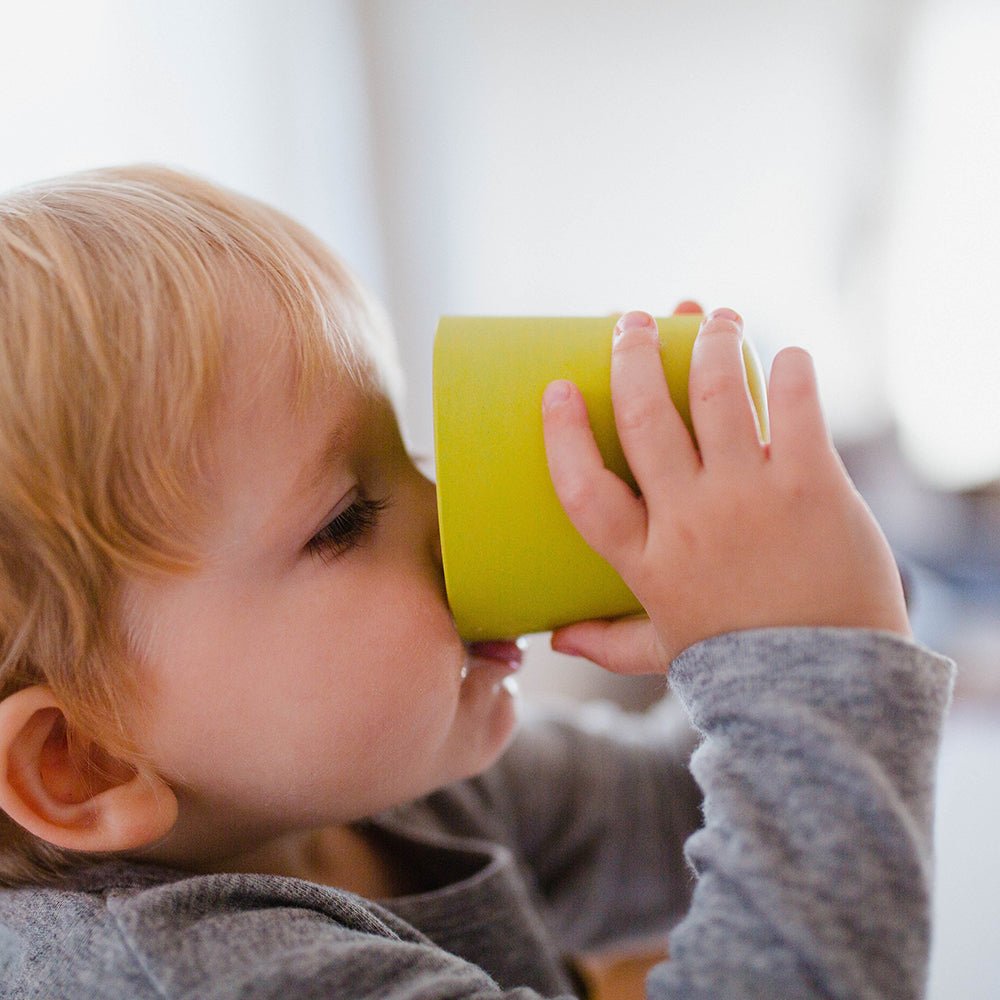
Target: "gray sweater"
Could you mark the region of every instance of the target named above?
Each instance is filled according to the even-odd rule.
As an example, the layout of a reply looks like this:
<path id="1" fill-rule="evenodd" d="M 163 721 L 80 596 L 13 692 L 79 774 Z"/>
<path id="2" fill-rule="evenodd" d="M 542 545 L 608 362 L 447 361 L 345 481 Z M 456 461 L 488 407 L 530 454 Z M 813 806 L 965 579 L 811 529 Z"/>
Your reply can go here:
<path id="1" fill-rule="evenodd" d="M 336 998 L 340 1000 L 394 1000 L 571 995 L 563 955 L 620 938 L 669 933 L 671 959 L 653 969 L 647 984 L 649 998 L 913 998 L 923 994 L 928 959 L 933 781 L 941 723 L 951 690 L 951 662 L 887 634 L 848 630 L 783 629 L 735 633 L 698 644 L 673 663 L 669 682 L 702 738 L 692 758 L 690 728 L 665 705 L 643 716 L 587 707 L 573 722 L 555 717 L 527 725 L 498 764 L 484 775 L 373 819 L 368 824 L 410 867 L 425 889 L 418 895 L 376 902 L 313 883 L 267 875 L 193 875 L 117 861 L 96 865 L 58 886 L 0 890 L 0 996 L 7 998 Z"/>

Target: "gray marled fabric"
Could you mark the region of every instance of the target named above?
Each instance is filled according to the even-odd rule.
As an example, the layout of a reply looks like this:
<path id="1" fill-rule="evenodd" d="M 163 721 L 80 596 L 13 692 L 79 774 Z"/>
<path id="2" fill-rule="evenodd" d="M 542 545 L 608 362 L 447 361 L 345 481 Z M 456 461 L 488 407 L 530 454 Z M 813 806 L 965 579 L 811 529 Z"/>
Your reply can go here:
<path id="1" fill-rule="evenodd" d="M 699 822 L 700 796 L 687 771 L 692 735 L 666 704 L 644 717 L 628 717 L 606 706 L 587 709 L 576 724 L 558 718 L 529 723 L 500 763 L 487 774 L 371 820 L 372 834 L 387 838 L 428 887 L 421 895 L 378 903 L 306 882 L 270 876 L 236 875 L 194 876 L 116 861 L 96 866 L 59 887 L 0 891 L 0 996 L 7 998 L 336 998 L 342 1000 L 555 996 L 571 991 L 559 957 L 566 951 L 669 928 L 672 958 L 649 977 L 650 998 L 776 997 L 909 998 L 922 995 L 927 963 L 933 775 L 941 722 L 952 684 L 950 662 L 888 635 L 858 631 L 791 629 L 736 633 L 693 646 L 672 667 L 672 686 L 704 737 L 691 765 L 706 795 L 704 828 L 688 838 Z M 681 853 L 684 841 L 698 887 Z"/>

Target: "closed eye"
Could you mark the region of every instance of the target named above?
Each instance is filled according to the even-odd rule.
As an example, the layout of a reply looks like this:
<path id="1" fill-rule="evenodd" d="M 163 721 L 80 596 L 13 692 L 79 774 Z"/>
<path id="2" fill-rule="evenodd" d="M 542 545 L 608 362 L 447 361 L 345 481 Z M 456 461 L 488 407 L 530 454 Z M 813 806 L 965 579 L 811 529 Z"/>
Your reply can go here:
<path id="1" fill-rule="evenodd" d="M 327 562 L 336 560 L 361 543 L 368 537 L 377 525 L 380 515 L 389 505 L 389 498 L 371 499 L 360 493 L 346 508 L 335 516 L 314 535 L 307 544 L 307 549 Z"/>

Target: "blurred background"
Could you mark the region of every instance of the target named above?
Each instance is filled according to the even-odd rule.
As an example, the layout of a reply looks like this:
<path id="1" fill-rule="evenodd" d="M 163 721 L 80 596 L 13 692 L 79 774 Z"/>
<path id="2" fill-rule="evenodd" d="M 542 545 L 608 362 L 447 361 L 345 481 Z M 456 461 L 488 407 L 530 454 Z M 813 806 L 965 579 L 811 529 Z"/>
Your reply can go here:
<path id="1" fill-rule="evenodd" d="M 1000 849 L 1000 486 L 1000 6 L 986 0 L 620 0 L 595 4 L 577 0 L 46 0 L 0 0 L 5 36 L 0 72 L 0 189 L 88 166 L 155 160 L 202 173 L 280 206 L 323 235 L 384 302 L 395 323 L 410 387 L 403 417 L 413 450 L 431 453 L 430 357 L 436 319 L 441 313 L 602 314 L 633 307 L 666 312 L 681 298 L 737 307 L 765 360 L 787 343 L 803 344 L 815 354 L 831 424 L 846 462 L 884 525 L 910 583 L 918 638 L 960 659 L 961 677 L 940 763 L 938 926 L 932 968 L 932 998 L 996 997 L 1000 991 Z M 530 644 L 523 684 L 531 697 L 601 695 L 640 705 L 660 690 L 607 679 L 594 668 L 554 656 L 538 636 Z"/>

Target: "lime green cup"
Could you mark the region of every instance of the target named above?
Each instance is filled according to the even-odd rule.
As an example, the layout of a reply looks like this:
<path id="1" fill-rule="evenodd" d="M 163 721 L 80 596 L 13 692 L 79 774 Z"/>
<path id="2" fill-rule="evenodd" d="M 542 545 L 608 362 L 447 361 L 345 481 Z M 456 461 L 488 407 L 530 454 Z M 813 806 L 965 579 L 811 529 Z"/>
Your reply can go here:
<path id="1" fill-rule="evenodd" d="M 563 511 L 549 477 L 543 442 L 541 397 L 548 382 L 565 378 L 577 384 L 586 402 L 592 429 L 606 465 L 635 488 L 616 434 L 610 390 L 611 348 L 615 318 L 489 317 L 446 316 L 439 321 L 434 346 L 433 399 L 439 525 L 448 600 L 460 634 L 467 641 L 507 638 L 547 630 L 576 621 L 641 613 L 642 607 L 615 571 L 584 542 Z M 692 350 L 702 317 L 696 313 L 658 319 L 662 360 L 671 397 L 689 428 L 688 377 Z M 759 359 L 747 340 L 742 352 L 762 440 L 768 437 L 768 423 L 764 376 Z"/>

